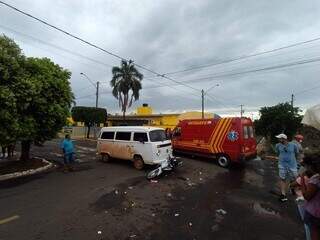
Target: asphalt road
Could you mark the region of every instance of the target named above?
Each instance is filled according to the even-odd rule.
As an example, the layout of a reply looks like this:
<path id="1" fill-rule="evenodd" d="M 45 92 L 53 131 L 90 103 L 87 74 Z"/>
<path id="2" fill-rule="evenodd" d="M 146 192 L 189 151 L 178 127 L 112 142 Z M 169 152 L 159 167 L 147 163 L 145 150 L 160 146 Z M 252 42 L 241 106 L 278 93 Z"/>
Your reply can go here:
<path id="1" fill-rule="evenodd" d="M 183 158 L 184 164 L 178 172 L 164 177 L 154 184 L 145 179 L 145 171 L 136 171 L 130 162 L 116 161 L 105 164 L 96 160 L 94 142 L 76 141 L 77 156 L 81 162 L 77 164 L 74 172 L 64 173 L 59 169 L 37 176 L 0 183 L 0 240 L 27 240 L 31 239 L 46 240 L 71 240 L 153 239 L 224 239 L 263 240 L 304 239 L 303 227 L 298 215 L 293 197 L 285 204 L 278 202 L 277 197 L 270 193 L 276 182 L 276 172 L 275 163 L 265 160 L 250 161 L 245 168 L 222 169 L 209 160 Z M 40 147 L 33 147 L 33 155 L 42 156 L 53 161 L 61 160 L 57 141 L 51 141 Z"/>

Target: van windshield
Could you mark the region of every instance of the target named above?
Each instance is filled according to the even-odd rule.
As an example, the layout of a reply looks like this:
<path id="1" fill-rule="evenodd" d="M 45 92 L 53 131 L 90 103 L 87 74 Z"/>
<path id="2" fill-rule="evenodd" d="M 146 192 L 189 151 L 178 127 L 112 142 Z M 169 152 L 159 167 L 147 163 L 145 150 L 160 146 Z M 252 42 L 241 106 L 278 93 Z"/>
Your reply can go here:
<path id="1" fill-rule="evenodd" d="M 167 140 L 167 138 L 164 130 L 154 130 L 149 132 L 150 141 L 152 142 L 156 142 L 163 141 Z"/>

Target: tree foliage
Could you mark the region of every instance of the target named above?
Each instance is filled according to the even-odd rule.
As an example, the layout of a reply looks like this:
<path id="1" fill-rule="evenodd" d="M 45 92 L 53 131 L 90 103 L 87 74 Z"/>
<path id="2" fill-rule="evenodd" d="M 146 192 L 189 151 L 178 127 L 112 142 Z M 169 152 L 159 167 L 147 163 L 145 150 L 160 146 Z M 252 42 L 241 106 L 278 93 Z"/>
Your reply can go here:
<path id="1" fill-rule="evenodd" d="M 116 66 L 112 68 L 112 74 L 113 76 L 110 84 L 113 89 L 112 92 L 114 97 L 118 100 L 120 109 L 123 113 L 123 117 L 125 118 L 125 114 L 128 108 L 132 107 L 133 100 L 135 101 L 139 99 L 139 92 L 142 88 L 141 82 L 143 78 L 143 76 L 135 67 L 132 60 L 128 61 L 122 60 L 120 68 Z M 130 94 L 131 91 L 131 96 Z"/>
<path id="2" fill-rule="evenodd" d="M 0 113 L 0 123 L 1 121 L 0 133 L 1 145 L 5 145 L 17 141 L 21 141 L 22 147 L 21 159 L 26 160 L 29 158 L 30 143 L 42 143 L 47 140 L 52 139 L 65 124 L 73 98 L 69 81 L 71 73 L 53 62 L 47 58 L 28 58 L 24 56 L 19 47 L 14 41 L 4 36 L 0 37 L 0 100 L 1 104 Z"/>
<path id="3" fill-rule="evenodd" d="M 296 107 L 292 108 L 289 103 L 281 103 L 274 106 L 268 107 L 264 107 L 260 109 L 260 119 L 255 121 L 255 125 L 256 133 L 270 138 L 273 143 L 276 139 L 275 140 L 274 136 L 280 133 L 284 133 L 288 135 L 288 137 L 292 137 L 297 131 L 301 126 L 302 116 L 298 113 L 302 111 Z"/>
<path id="4" fill-rule="evenodd" d="M 89 138 L 90 131 L 90 127 L 94 125 L 95 124 L 105 123 L 107 117 L 107 113 L 106 109 L 102 108 L 89 107 L 79 106 L 75 106 L 77 107 L 73 107 L 71 111 L 73 120 L 77 122 L 84 122 L 86 127 L 88 127 L 87 138 Z"/>

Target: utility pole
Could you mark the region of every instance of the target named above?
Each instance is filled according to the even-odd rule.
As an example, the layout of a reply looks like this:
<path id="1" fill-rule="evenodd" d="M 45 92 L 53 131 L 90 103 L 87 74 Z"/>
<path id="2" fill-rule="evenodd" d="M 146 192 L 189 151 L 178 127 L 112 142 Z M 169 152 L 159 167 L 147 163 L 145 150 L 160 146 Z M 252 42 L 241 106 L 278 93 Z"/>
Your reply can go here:
<path id="1" fill-rule="evenodd" d="M 99 81 L 97 81 L 96 84 L 96 108 L 98 108 L 98 104 L 99 92 Z"/>
<path id="2" fill-rule="evenodd" d="M 240 108 L 241 108 L 240 113 L 241 119 L 243 116 L 244 110 L 243 109 L 243 105 L 241 103 Z"/>
<path id="3" fill-rule="evenodd" d="M 291 105 L 292 115 L 294 111 L 294 94 L 292 94 L 291 97 Z"/>
<path id="4" fill-rule="evenodd" d="M 202 119 L 204 119 L 204 91 L 202 88 L 201 92 L 202 98 Z"/>

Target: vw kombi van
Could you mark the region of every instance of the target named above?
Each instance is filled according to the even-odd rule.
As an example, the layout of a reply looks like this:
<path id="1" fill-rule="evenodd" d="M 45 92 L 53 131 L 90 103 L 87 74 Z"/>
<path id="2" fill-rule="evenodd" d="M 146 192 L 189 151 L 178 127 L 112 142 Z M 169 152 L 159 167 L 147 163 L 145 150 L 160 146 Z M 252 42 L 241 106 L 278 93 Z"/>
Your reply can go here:
<path id="1" fill-rule="evenodd" d="M 101 161 L 108 162 L 111 158 L 129 160 L 133 161 L 134 167 L 137 169 L 142 169 L 145 164 L 153 165 L 158 164 L 170 157 L 172 157 L 172 152 L 171 141 L 167 139 L 164 129 L 155 127 L 129 126 L 120 126 L 118 127 L 106 127 L 102 128 L 97 141 L 97 152 L 101 157 Z"/>

